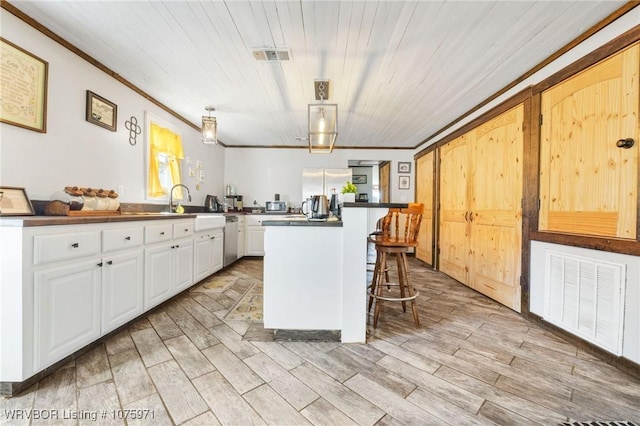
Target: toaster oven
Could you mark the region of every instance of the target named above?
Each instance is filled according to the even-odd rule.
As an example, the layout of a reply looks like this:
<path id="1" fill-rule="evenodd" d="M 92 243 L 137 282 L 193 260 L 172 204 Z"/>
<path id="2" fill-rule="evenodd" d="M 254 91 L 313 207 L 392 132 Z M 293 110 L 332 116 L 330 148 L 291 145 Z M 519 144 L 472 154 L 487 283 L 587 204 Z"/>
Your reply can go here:
<path id="1" fill-rule="evenodd" d="M 265 212 L 287 212 L 287 203 L 284 201 L 266 201 L 265 206 Z"/>

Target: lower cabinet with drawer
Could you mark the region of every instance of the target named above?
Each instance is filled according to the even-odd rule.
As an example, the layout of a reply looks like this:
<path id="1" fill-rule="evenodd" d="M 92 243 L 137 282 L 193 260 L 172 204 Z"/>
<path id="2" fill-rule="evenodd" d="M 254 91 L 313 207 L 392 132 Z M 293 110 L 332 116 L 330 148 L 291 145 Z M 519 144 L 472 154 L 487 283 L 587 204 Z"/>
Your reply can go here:
<path id="1" fill-rule="evenodd" d="M 144 277 L 144 311 L 148 310 L 193 284 L 193 223 L 182 222 L 177 224 L 155 225 L 145 226 L 145 242 L 154 244 L 145 246 L 144 255 L 145 270 Z"/>
<path id="2" fill-rule="evenodd" d="M 24 227 L 0 226 L 0 342 L 0 382 L 4 394 L 15 383 L 20 383 L 142 314 L 149 309 L 193 284 L 193 219 L 169 219 L 144 221 Z"/>

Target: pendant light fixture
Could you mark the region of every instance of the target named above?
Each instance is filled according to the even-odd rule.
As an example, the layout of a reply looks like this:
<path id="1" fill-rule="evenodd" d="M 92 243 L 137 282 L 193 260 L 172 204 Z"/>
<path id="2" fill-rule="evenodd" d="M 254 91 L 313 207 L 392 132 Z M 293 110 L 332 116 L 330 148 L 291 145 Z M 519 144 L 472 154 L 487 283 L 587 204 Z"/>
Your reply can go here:
<path id="1" fill-rule="evenodd" d="M 318 80 L 314 82 L 316 100 L 320 100 L 320 103 L 308 105 L 308 129 L 309 153 L 332 153 L 334 145 L 337 136 L 337 104 L 325 104 L 324 100 L 329 98 L 329 81 L 325 80 Z"/>
<path id="2" fill-rule="evenodd" d="M 216 117 L 211 117 L 211 112 L 215 111 L 215 107 L 211 106 L 207 106 L 204 110 L 208 111 L 208 116 L 202 116 L 202 140 L 203 144 L 217 145 L 217 122 Z"/>

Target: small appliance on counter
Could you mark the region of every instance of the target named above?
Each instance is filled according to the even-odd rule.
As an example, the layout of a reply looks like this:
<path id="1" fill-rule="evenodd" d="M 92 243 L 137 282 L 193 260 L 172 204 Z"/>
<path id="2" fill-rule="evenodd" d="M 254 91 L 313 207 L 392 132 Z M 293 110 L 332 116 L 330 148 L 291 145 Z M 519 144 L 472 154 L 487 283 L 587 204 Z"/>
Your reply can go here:
<path id="1" fill-rule="evenodd" d="M 220 203 L 217 196 L 211 195 L 207 195 L 205 199 L 204 211 L 207 212 L 221 212 L 223 211 L 223 207 Z"/>
<path id="2" fill-rule="evenodd" d="M 287 202 L 283 201 L 266 201 L 265 206 L 265 213 L 286 213 L 288 210 Z"/>
<path id="3" fill-rule="evenodd" d="M 311 197 L 311 219 L 325 219 L 329 217 L 329 201 L 325 195 L 315 195 Z"/>
<path id="4" fill-rule="evenodd" d="M 243 196 L 239 195 L 226 195 L 224 198 L 224 203 L 229 211 L 242 211 L 243 209 Z"/>

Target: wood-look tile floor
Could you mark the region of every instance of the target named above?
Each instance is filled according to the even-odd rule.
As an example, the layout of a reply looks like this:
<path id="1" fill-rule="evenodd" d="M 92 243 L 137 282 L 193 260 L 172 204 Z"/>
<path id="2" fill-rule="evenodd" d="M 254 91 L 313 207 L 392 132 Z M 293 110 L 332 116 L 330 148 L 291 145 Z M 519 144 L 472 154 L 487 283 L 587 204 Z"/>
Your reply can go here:
<path id="1" fill-rule="evenodd" d="M 369 327 L 367 344 L 342 344 L 335 342 L 274 342 L 258 323 L 222 320 L 243 293 L 231 287 L 222 294 L 184 293 L 13 398 L 0 399 L 0 424 L 138 424 L 237 425 L 262 424 L 287 425 L 429 425 L 458 424 L 553 425 L 568 421 L 625 420 L 640 424 L 640 382 L 518 316 L 517 314 L 413 259 L 409 260 L 415 285 L 419 290 L 420 329 L 415 328 L 410 308 L 403 314 L 399 304 L 384 305 L 377 330 Z M 262 280 L 262 260 L 244 258 L 229 268 Z M 45 417 L 57 413 L 58 419 L 8 420 L 6 415 L 17 412 Z"/>

